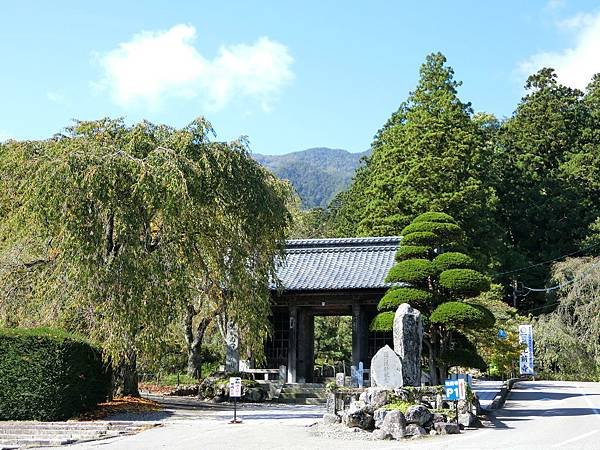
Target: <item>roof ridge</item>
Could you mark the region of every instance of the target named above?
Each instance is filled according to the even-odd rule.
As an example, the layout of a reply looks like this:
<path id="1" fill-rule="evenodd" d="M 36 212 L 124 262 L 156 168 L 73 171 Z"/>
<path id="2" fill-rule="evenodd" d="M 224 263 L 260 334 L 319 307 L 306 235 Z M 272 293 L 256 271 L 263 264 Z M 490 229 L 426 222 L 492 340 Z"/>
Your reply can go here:
<path id="1" fill-rule="evenodd" d="M 286 240 L 286 249 L 299 248 L 332 247 L 336 248 L 349 247 L 358 247 L 367 246 L 371 247 L 394 244 L 397 246 L 401 239 L 399 236 L 385 236 L 383 237 L 369 237 L 347 238 L 330 238 L 308 239 L 302 239 Z"/>

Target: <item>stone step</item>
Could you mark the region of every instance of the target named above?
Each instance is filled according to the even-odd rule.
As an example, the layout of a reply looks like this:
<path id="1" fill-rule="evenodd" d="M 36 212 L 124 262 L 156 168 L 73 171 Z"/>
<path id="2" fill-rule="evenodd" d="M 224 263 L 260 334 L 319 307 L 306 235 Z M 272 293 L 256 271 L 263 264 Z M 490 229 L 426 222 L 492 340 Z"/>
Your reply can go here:
<path id="1" fill-rule="evenodd" d="M 317 398 L 326 399 L 327 397 L 326 393 L 322 392 L 323 393 L 306 393 L 286 392 L 282 392 L 279 397 L 280 398 Z"/>
<path id="2" fill-rule="evenodd" d="M 285 382 L 284 387 L 292 387 L 313 388 L 318 388 L 322 389 L 325 388 L 325 385 L 321 383 L 286 383 Z"/>
<path id="3" fill-rule="evenodd" d="M 281 398 L 277 401 L 280 403 L 287 404 L 312 405 L 321 405 L 326 403 L 326 399 L 314 398 Z"/>

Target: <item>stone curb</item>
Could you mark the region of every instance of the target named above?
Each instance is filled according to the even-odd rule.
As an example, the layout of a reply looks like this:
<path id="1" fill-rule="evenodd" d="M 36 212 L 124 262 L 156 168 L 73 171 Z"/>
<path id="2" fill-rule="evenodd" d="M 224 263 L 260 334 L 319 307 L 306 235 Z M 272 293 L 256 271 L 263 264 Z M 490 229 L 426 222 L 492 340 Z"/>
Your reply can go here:
<path id="1" fill-rule="evenodd" d="M 496 396 L 487 410 L 495 410 L 501 408 L 504 404 L 509 393 L 516 382 L 520 381 L 520 378 L 512 378 L 505 381 L 498 395 Z"/>

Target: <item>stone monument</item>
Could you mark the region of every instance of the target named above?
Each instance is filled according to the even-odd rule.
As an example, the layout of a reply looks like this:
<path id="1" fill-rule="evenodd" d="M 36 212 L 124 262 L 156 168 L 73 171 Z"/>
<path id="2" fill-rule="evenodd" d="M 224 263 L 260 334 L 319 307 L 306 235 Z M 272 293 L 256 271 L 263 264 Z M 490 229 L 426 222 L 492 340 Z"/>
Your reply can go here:
<path id="1" fill-rule="evenodd" d="M 226 352 L 225 371 L 230 373 L 233 372 L 239 372 L 240 368 L 239 336 L 237 326 L 232 322 L 227 323 L 226 346 Z"/>
<path id="2" fill-rule="evenodd" d="M 400 357 L 402 365 L 402 374 L 404 385 L 413 386 L 421 386 L 421 358 L 423 331 L 423 326 L 420 311 L 411 307 L 409 304 L 405 303 L 399 306 L 396 311 L 393 326 L 393 336 L 394 350 Z"/>
<path id="3" fill-rule="evenodd" d="M 402 362 L 399 356 L 387 345 L 384 345 L 374 356 L 371 361 L 370 375 L 372 387 L 377 387 L 394 388 L 403 386 Z"/>

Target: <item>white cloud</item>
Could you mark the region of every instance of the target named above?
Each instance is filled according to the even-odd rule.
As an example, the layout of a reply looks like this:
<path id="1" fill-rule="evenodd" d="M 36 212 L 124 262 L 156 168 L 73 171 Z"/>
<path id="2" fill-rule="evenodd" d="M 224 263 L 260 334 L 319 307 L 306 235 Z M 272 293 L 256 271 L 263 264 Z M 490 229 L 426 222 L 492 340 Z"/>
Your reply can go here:
<path id="1" fill-rule="evenodd" d="M 196 35 L 194 26 L 179 24 L 166 31 L 156 32 L 144 32 L 133 37 L 131 41 L 119 44 L 117 48 L 101 56 L 99 60 L 105 76 L 98 85 L 109 90 L 114 101 L 124 107 L 140 102 L 156 108 L 165 98 L 174 97 L 191 99 L 197 98 L 213 109 L 221 109 L 238 97 L 249 98 L 260 103 L 263 109 L 268 109 L 284 87 L 294 77 L 290 67 L 293 61 L 286 46 L 263 36 L 251 44 L 240 44 L 221 47 L 215 59 L 205 58 L 193 45 Z"/>
<path id="2" fill-rule="evenodd" d="M 585 89 L 594 74 L 600 72 L 600 13 L 595 14 L 580 14 L 558 22 L 556 27 L 572 30 L 575 34 L 575 45 L 560 52 L 540 52 L 532 56 L 520 64 L 520 72 L 525 76 L 533 73 L 543 67 L 551 67 L 555 69 L 560 83 L 576 88 Z"/>

